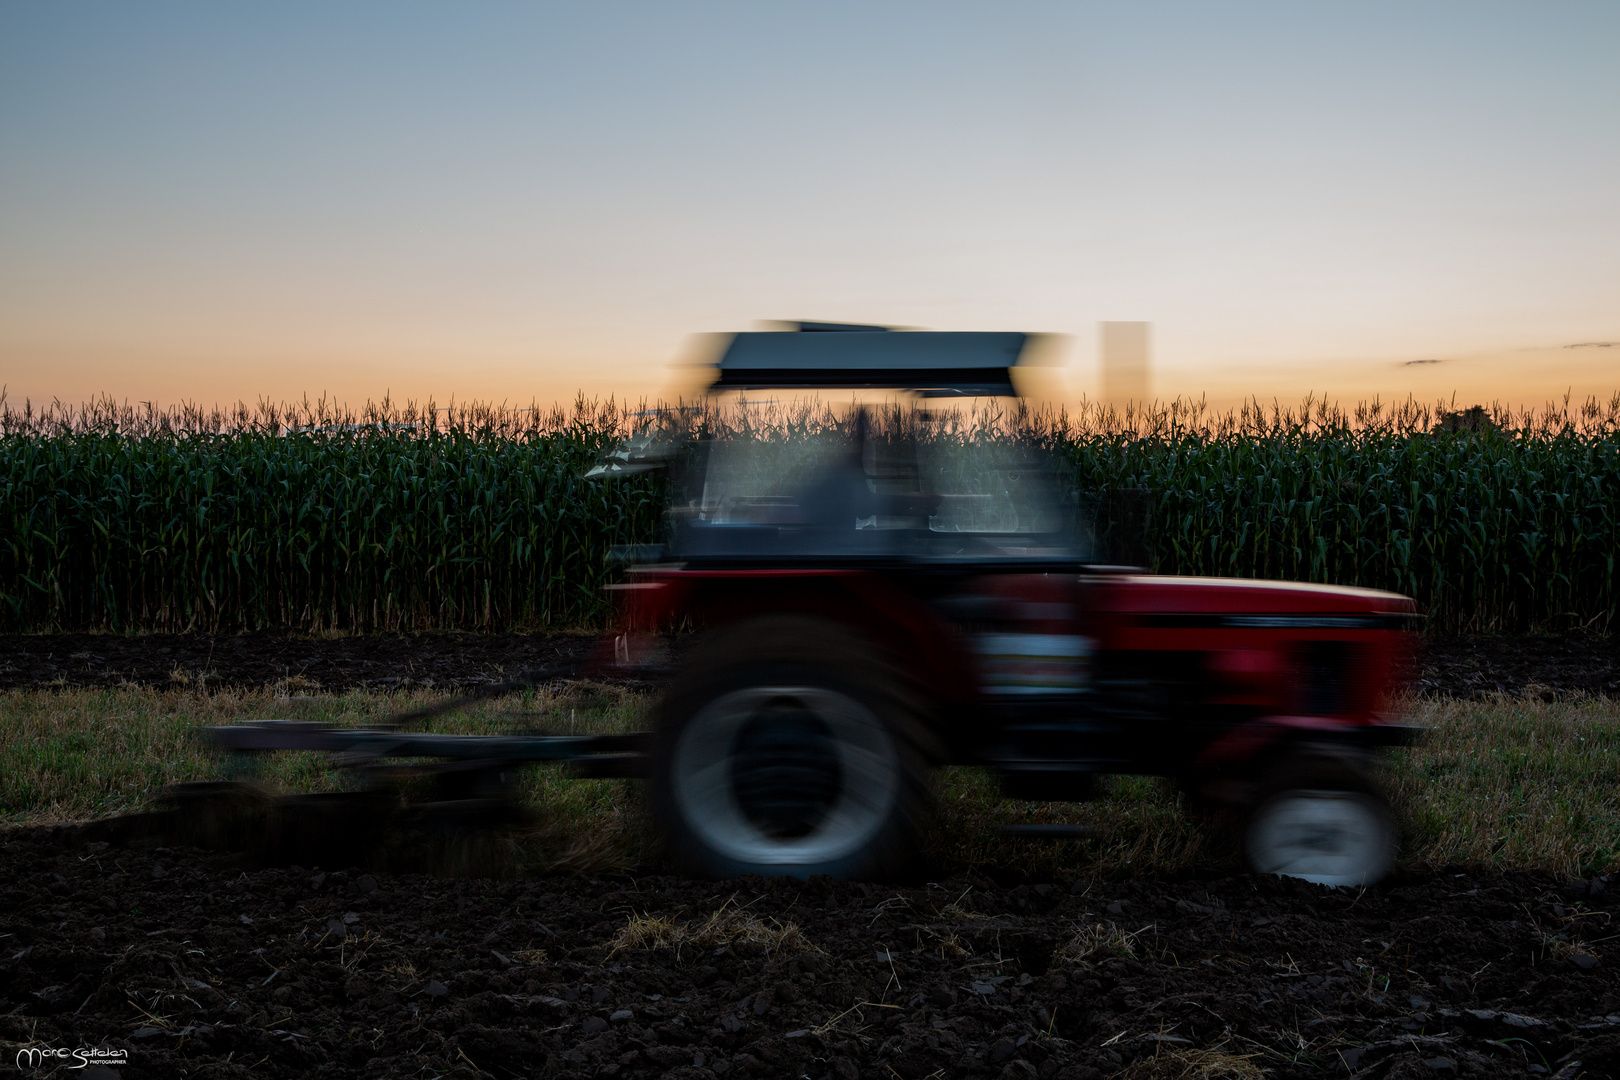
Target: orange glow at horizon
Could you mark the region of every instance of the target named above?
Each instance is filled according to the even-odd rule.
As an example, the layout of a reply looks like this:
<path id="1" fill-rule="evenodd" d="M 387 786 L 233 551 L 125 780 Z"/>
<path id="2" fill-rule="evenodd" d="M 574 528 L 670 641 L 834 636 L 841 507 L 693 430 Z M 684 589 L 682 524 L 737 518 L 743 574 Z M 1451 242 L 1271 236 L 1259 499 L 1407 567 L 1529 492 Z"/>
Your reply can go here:
<path id="1" fill-rule="evenodd" d="M 410 356 L 309 352 L 278 355 L 274 349 L 236 350 L 228 362 L 213 360 L 214 352 L 192 359 L 169 352 L 146 358 L 127 348 L 100 362 L 85 363 L 51 349 L 34 350 L 24 370 L 9 364 L 4 377 L 5 403 L 12 408 L 48 405 L 53 399 L 72 407 L 97 398 L 165 407 L 185 403 L 207 406 L 324 399 L 351 407 L 382 401 L 447 404 L 478 402 L 516 406 L 570 406 L 576 398 L 613 399 L 632 406 L 691 398 L 697 380 L 678 362 L 689 345 L 683 342 L 654 359 L 655 343 L 626 343 L 627 359 L 602 350 L 580 350 L 579 358 L 550 362 L 501 356 L 472 360 L 449 349 Z M 1307 395 L 1347 405 L 1373 400 L 1539 408 L 1568 398 L 1578 404 L 1593 396 L 1605 401 L 1620 391 L 1620 342 L 1594 342 L 1397 359 L 1331 358 L 1313 361 L 1195 364 L 1154 356 L 1150 366 L 1150 400 L 1204 399 L 1212 410 L 1223 411 L 1251 400 L 1296 407 Z M 1057 356 L 1058 366 L 1036 370 L 1022 384 L 1033 398 L 1069 405 L 1106 400 L 1103 375 L 1097 356 L 1079 356 L 1072 340 Z"/>

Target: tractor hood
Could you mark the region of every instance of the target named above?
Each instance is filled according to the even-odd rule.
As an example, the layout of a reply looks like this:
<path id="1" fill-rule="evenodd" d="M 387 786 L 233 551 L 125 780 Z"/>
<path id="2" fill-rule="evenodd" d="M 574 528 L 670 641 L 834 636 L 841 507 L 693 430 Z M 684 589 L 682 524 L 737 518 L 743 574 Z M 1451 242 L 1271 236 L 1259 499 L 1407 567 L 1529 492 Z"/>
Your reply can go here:
<path id="1" fill-rule="evenodd" d="M 1101 580 L 1093 610 L 1121 615 L 1142 615 L 1149 624 L 1166 626 L 1166 618 L 1189 626 L 1188 619 L 1201 625 L 1241 628 L 1329 627 L 1336 626 L 1347 629 L 1410 628 L 1419 617 L 1413 600 L 1396 594 L 1363 588 L 1257 580 L 1141 575 L 1122 575 Z"/>

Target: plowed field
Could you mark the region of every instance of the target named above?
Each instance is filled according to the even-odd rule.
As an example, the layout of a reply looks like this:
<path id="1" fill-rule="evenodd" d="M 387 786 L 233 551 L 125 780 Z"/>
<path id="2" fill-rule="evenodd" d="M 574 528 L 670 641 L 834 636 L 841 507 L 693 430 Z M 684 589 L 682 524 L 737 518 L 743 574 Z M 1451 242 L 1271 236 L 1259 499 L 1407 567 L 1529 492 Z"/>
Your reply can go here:
<path id="1" fill-rule="evenodd" d="M 1261 878 L 1126 882 L 953 880 L 906 888 L 794 881 L 693 882 L 658 876 L 506 882 L 251 866 L 189 850 L 60 849 L 44 830 L 10 835 L 1 847 L 0 1030 L 11 1045 L 127 1048 L 126 1076 L 545 1076 L 832 1077 L 1367 1076 L 1620 1076 L 1620 968 L 1613 961 L 1620 884 L 1444 873 L 1393 879 L 1363 892 Z"/>

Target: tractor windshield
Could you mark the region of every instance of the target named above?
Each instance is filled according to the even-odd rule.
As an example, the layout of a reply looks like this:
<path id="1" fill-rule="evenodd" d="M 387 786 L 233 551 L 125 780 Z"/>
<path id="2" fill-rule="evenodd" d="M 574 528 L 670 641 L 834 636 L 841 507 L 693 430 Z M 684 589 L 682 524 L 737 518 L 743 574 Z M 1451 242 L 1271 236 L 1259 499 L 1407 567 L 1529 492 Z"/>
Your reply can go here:
<path id="1" fill-rule="evenodd" d="M 1077 558 L 1075 510 L 1064 505 L 1049 466 L 1036 449 L 1011 438 L 962 437 L 930 429 L 928 423 L 873 425 L 861 411 L 846 428 L 809 433 L 768 432 L 732 435 L 712 443 L 700 486 L 678 518 L 676 556 L 782 557 L 883 555 L 929 558 Z"/>

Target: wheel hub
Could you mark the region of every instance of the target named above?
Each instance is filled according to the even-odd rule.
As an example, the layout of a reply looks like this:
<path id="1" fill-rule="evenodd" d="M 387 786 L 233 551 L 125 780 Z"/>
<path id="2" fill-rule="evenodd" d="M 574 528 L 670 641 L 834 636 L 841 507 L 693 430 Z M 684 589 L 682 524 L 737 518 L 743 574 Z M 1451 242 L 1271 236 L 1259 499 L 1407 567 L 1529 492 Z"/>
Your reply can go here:
<path id="1" fill-rule="evenodd" d="M 767 703 L 739 731 L 732 749 L 731 776 L 734 797 L 745 819 L 774 839 L 795 839 L 812 833 L 825 819 L 843 786 L 843 774 L 832 732 L 823 720 L 791 698 Z"/>
<path id="2" fill-rule="evenodd" d="M 1353 886 L 1369 884 L 1384 875 L 1393 860 L 1395 840 L 1392 824 L 1376 801 L 1358 792 L 1322 790 L 1295 790 L 1274 797 L 1257 812 L 1248 830 L 1247 843 L 1251 864 L 1256 871 L 1292 877 L 1330 886 Z"/>
<path id="3" fill-rule="evenodd" d="M 764 867 L 815 867 L 857 852 L 882 830 L 894 808 L 901 784 L 897 750 L 882 721 L 858 699 L 822 686 L 760 686 L 724 693 L 696 712 L 679 738 L 670 764 L 674 804 L 695 836 L 724 858 Z"/>

